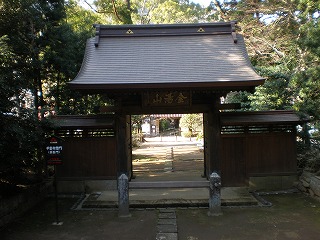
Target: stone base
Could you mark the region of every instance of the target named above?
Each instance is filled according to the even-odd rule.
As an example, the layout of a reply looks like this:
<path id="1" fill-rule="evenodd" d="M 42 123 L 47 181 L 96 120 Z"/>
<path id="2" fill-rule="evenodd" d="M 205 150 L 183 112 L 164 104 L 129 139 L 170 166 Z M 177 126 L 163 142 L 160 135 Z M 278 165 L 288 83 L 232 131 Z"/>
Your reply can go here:
<path id="1" fill-rule="evenodd" d="M 320 196 L 320 177 L 318 176 L 313 176 L 315 177 L 311 177 L 310 182 L 310 188 L 313 193 L 318 196 Z"/>
<path id="2" fill-rule="evenodd" d="M 296 187 L 302 192 L 304 192 L 310 195 L 311 197 L 320 198 L 320 176 L 318 176 L 314 173 L 308 172 L 305 169 L 300 177 L 298 182 L 296 182 Z"/>
<path id="3" fill-rule="evenodd" d="M 116 190 L 117 188 L 117 181 L 115 180 L 64 180 L 58 180 L 58 193 L 72 194 L 79 193 L 87 193 L 89 194 L 95 192 L 110 190 Z"/>
<path id="4" fill-rule="evenodd" d="M 294 182 L 296 182 L 298 178 L 297 175 L 291 175 L 289 176 L 272 176 L 254 177 L 250 177 L 249 180 L 249 190 L 252 191 L 275 191 L 286 190 L 291 188 L 294 186 Z"/>

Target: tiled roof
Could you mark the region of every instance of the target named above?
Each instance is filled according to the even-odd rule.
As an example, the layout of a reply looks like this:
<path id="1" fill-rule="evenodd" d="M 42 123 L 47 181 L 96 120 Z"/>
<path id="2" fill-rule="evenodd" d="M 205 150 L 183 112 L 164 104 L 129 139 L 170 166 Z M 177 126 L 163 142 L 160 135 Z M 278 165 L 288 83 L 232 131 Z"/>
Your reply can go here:
<path id="1" fill-rule="evenodd" d="M 114 116 L 112 115 L 91 115 L 93 116 L 87 115 L 59 115 L 52 118 L 52 119 L 54 126 L 58 128 L 80 128 L 78 127 L 85 128 L 105 128 L 114 127 Z"/>
<path id="2" fill-rule="evenodd" d="M 221 112 L 220 118 L 221 120 L 221 125 L 225 126 L 236 125 L 257 125 L 283 124 L 296 125 L 302 123 L 308 119 L 300 119 L 298 115 L 292 111 L 279 111 L 268 111 L 246 112 Z"/>
<path id="3" fill-rule="evenodd" d="M 169 88 L 175 85 L 184 88 L 202 87 L 203 88 L 251 86 L 256 86 L 262 84 L 264 79 L 254 71 L 247 54 L 243 37 L 233 31 L 230 24 L 223 23 L 223 28 L 218 24 L 206 24 L 174 25 L 172 30 L 169 25 L 156 25 L 136 26 L 132 25 L 116 26 L 99 26 L 100 32 L 96 37 L 88 40 L 81 70 L 75 79 L 70 82 L 71 87 L 77 89 L 106 89 Z M 230 25 L 230 31 L 225 32 L 225 28 Z M 180 31 L 180 33 L 174 34 L 175 29 Z M 139 36 L 139 31 L 145 30 Z"/>

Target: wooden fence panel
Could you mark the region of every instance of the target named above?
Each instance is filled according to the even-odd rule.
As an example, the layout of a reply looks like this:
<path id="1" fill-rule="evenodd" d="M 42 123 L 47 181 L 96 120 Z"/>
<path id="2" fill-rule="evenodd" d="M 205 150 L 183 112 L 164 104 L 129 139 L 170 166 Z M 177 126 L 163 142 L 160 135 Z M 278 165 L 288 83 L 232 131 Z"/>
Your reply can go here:
<path id="1" fill-rule="evenodd" d="M 222 183 L 224 187 L 231 186 L 242 186 L 246 184 L 246 174 L 245 151 L 245 138 L 237 136 L 233 137 L 228 137 L 222 138 L 221 145 L 222 152 L 221 161 L 221 173 Z"/>
<path id="2" fill-rule="evenodd" d="M 252 175 L 257 176 L 275 174 L 283 174 L 296 172 L 296 150 L 295 135 L 292 133 L 269 133 L 271 134 L 251 135 L 247 136 L 246 143 L 247 141 L 246 151 L 247 171 L 248 175 Z"/>
<path id="3" fill-rule="evenodd" d="M 67 178 L 90 179 L 116 179 L 116 143 L 114 137 L 98 137 L 96 138 L 66 138 L 64 145 L 63 161 L 63 165 L 58 167 L 57 173 L 59 178 Z"/>
<path id="4" fill-rule="evenodd" d="M 291 132 L 278 132 L 280 133 L 272 132 L 271 133 L 253 134 L 231 134 L 221 135 L 221 174 L 223 186 L 245 186 L 250 176 L 290 175 L 296 173 L 297 168 L 295 133 Z"/>

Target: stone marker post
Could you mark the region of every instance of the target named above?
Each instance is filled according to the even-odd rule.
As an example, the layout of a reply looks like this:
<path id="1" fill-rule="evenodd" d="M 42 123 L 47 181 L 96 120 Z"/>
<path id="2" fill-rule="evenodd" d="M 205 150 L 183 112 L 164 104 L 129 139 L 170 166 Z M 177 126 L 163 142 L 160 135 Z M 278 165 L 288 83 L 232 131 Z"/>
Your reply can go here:
<path id="1" fill-rule="evenodd" d="M 213 172 L 210 176 L 209 198 L 209 207 L 208 216 L 218 216 L 222 215 L 221 206 L 221 177 L 215 172 Z"/>
<path id="2" fill-rule="evenodd" d="M 128 178 L 125 174 L 121 174 L 118 179 L 118 210 L 119 208 L 118 216 L 121 217 L 131 217 L 131 215 L 129 211 L 129 183 Z"/>

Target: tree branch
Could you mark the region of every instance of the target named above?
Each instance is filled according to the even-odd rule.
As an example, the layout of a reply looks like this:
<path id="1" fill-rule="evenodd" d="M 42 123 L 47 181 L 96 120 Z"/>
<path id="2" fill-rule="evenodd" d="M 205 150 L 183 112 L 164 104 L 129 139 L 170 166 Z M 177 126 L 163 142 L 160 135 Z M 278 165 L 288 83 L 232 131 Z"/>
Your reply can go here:
<path id="1" fill-rule="evenodd" d="M 219 13 L 220 17 L 220 18 L 224 19 L 226 16 L 226 12 L 222 9 L 221 4 L 218 0 L 214 0 L 211 2 L 213 2 Z"/>
<path id="2" fill-rule="evenodd" d="M 84 0 L 85 3 L 94 11 L 98 13 L 98 11 L 94 8 L 93 8 L 91 4 L 86 1 L 88 0 Z"/>
<path id="3" fill-rule="evenodd" d="M 91 4 L 86 1 L 88 0 L 84 0 L 84 1 L 91 9 L 92 10 L 97 13 L 101 14 L 105 13 L 109 13 L 110 12 L 104 11 L 99 11 L 92 6 Z"/>
<path id="4" fill-rule="evenodd" d="M 275 45 L 270 44 L 268 41 L 262 38 L 260 38 L 252 37 L 252 38 L 261 42 L 263 42 L 268 46 L 280 57 L 284 57 L 285 55 L 286 54 L 282 52 L 275 47 Z"/>
<path id="5" fill-rule="evenodd" d="M 115 0 L 112 0 L 113 7 L 114 13 L 120 22 L 124 22 L 123 21 L 120 17 L 117 11 L 116 5 L 115 4 Z"/>

